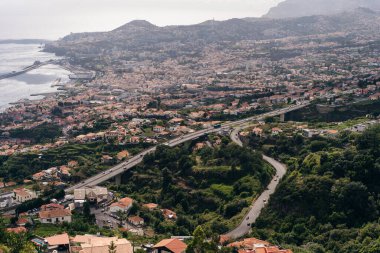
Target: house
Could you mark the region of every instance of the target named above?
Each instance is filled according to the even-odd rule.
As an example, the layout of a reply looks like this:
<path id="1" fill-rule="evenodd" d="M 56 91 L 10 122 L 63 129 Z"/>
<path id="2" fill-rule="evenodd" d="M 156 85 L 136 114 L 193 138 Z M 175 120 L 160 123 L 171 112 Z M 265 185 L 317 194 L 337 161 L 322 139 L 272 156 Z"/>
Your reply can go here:
<path id="1" fill-rule="evenodd" d="M 252 130 L 252 131 L 254 135 L 258 136 L 262 136 L 263 134 L 263 129 L 256 127 Z"/>
<path id="2" fill-rule="evenodd" d="M 153 127 L 153 131 L 157 133 L 160 133 L 165 131 L 165 127 L 156 125 L 156 126 Z"/>
<path id="3" fill-rule="evenodd" d="M 39 214 L 39 220 L 41 223 L 48 224 L 55 224 L 65 222 L 71 223 L 72 221 L 72 215 L 70 210 L 66 209 L 52 209 L 54 210 L 44 211 L 40 211 Z"/>
<path id="4" fill-rule="evenodd" d="M 26 226 L 26 224 L 30 222 L 28 218 L 22 217 L 20 217 L 16 222 L 17 225 L 20 226 Z"/>
<path id="5" fill-rule="evenodd" d="M 44 241 L 47 245 L 49 253 L 50 252 L 54 252 L 55 249 L 58 252 L 71 252 L 70 244 L 70 240 L 68 235 L 67 233 L 63 233 L 63 234 L 56 235 L 49 237 L 44 238 Z"/>
<path id="6" fill-rule="evenodd" d="M 70 179 L 71 175 L 70 170 L 71 172 L 71 168 L 70 168 L 66 166 L 61 166 L 58 171 L 58 176 L 59 174 L 60 178 L 66 180 Z"/>
<path id="7" fill-rule="evenodd" d="M 308 138 L 312 138 L 314 136 L 319 135 L 319 131 L 318 130 L 308 129 L 303 129 L 303 136 Z"/>
<path id="8" fill-rule="evenodd" d="M 130 143 L 135 144 L 141 143 L 140 142 L 140 138 L 136 136 L 132 136 L 130 139 Z"/>
<path id="9" fill-rule="evenodd" d="M 13 190 L 15 200 L 18 202 L 23 203 L 30 200 L 38 198 L 36 192 L 32 191 L 28 189 L 22 188 L 18 188 Z"/>
<path id="10" fill-rule="evenodd" d="M 332 130 L 326 130 L 324 131 L 324 135 L 327 135 L 325 136 L 333 138 L 337 136 L 338 136 L 339 132 L 336 130 L 330 129 Z"/>
<path id="11" fill-rule="evenodd" d="M 133 199 L 126 197 L 127 198 L 120 199 L 118 202 L 111 204 L 109 210 L 113 213 L 117 213 L 118 211 L 127 212 L 128 212 L 130 208 L 131 208 L 133 203 Z"/>
<path id="12" fill-rule="evenodd" d="M 375 100 L 379 100 L 380 98 L 380 93 L 376 93 L 376 94 L 370 96 L 370 98 L 369 96 L 370 100 L 374 101 Z"/>
<path id="13" fill-rule="evenodd" d="M 45 175 L 45 173 L 41 171 L 41 172 L 36 173 L 32 175 L 32 179 L 36 181 L 40 181 L 44 179 Z"/>
<path id="14" fill-rule="evenodd" d="M 282 129 L 275 127 L 276 128 L 272 128 L 271 131 L 273 135 L 278 135 L 283 132 Z"/>
<path id="15" fill-rule="evenodd" d="M 254 245 L 253 249 L 244 250 L 240 250 L 237 252 L 242 253 L 291 253 L 293 252 L 289 249 L 280 249 L 279 247 L 275 246 L 265 246 L 258 244 L 259 245 Z"/>
<path id="16" fill-rule="evenodd" d="M 130 153 L 126 150 L 122 151 L 117 154 L 117 158 L 120 162 L 121 161 L 129 157 L 130 155 Z"/>
<path id="17" fill-rule="evenodd" d="M 79 253 L 108 253 L 112 241 L 116 247 L 116 253 L 132 253 L 133 251 L 132 244 L 128 240 L 124 239 L 120 239 L 116 237 L 102 237 L 91 235 L 76 235 L 72 240 L 72 244 L 80 245 L 79 249 Z"/>
<path id="18" fill-rule="evenodd" d="M 186 252 L 187 245 L 183 242 L 178 239 L 165 239 L 153 246 L 154 250 L 154 253 L 182 253 Z"/>
<path id="19" fill-rule="evenodd" d="M 198 151 L 204 148 L 206 145 L 207 144 L 203 143 L 199 142 L 201 143 L 196 143 L 194 149 L 194 151 Z"/>
<path id="20" fill-rule="evenodd" d="M 78 166 L 78 162 L 73 160 L 71 161 L 69 161 L 67 165 L 68 165 L 68 167 L 72 168 L 76 168 Z"/>
<path id="21" fill-rule="evenodd" d="M 27 229 L 23 226 L 18 226 L 20 227 L 12 228 L 8 228 L 5 230 L 9 233 L 15 233 L 17 234 L 22 233 L 26 233 L 27 231 Z"/>
<path id="22" fill-rule="evenodd" d="M 162 209 L 161 211 L 163 215 L 166 219 L 177 219 L 177 216 L 175 212 L 168 209 Z"/>
<path id="23" fill-rule="evenodd" d="M 0 208 L 4 208 L 12 205 L 13 204 L 13 200 L 14 194 L 12 193 L 5 193 L 0 195 Z"/>
<path id="24" fill-rule="evenodd" d="M 104 187 L 96 186 L 92 187 L 88 187 L 76 189 L 74 191 L 74 202 L 77 207 L 79 207 L 83 205 L 83 203 L 87 201 L 95 203 L 99 203 L 107 200 L 108 198 L 108 189 Z"/>
<path id="25" fill-rule="evenodd" d="M 366 130 L 367 126 L 364 124 L 358 124 L 354 126 L 349 129 L 350 131 L 355 132 L 364 132 Z"/>
<path id="26" fill-rule="evenodd" d="M 233 247 L 238 249 L 240 253 L 292 253 L 292 251 L 290 250 L 285 250 L 281 249 L 277 246 L 272 246 L 269 242 L 257 239 L 258 238 L 247 238 L 240 241 L 231 243 L 226 246 L 229 247 Z"/>
<path id="27" fill-rule="evenodd" d="M 62 210 L 65 209 L 64 206 L 58 204 L 52 203 L 50 204 L 42 205 L 40 209 L 42 210 L 40 211 L 45 211 L 60 210 L 58 209 Z"/>
<path id="28" fill-rule="evenodd" d="M 134 225 L 135 226 L 140 226 L 144 225 L 144 219 L 138 216 L 132 216 L 128 218 L 128 222 Z"/>
<path id="29" fill-rule="evenodd" d="M 270 244 L 269 242 L 265 241 L 255 238 L 246 238 L 240 241 L 234 242 L 227 245 L 227 247 L 232 247 L 240 249 L 250 249 L 256 244 L 260 244 L 265 246 L 269 246 Z"/>
<path id="30" fill-rule="evenodd" d="M 147 203 L 149 204 L 144 204 L 143 207 L 145 207 L 150 210 L 153 210 L 157 208 L 159 206 L 157 204 L 153 203 Z"/>
<path id="31" fill-rule="evenodd" d="M 104 164 L 113 164 L 114 160 L 111 156 L 107 155 L 103 155 L 101 159 L 101 162 Z"/>
<path id="32" fill-rule="evenodd" d="M 84 203 L 85 201 L 86 203 L 86 190 L 83 188 L 79 188 L 81 189 L 75 189 L 74 192 L 74 203 L 76 207 L 82 207 Z"/>

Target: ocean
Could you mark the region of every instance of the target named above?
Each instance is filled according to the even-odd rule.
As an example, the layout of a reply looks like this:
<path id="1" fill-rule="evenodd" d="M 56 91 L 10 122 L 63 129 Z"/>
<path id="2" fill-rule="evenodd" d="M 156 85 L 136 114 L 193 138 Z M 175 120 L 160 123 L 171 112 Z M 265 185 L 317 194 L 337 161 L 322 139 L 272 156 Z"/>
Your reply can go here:
<path id="1" fill-rule="evenodd" d="M 0 80 L 0 112 L 9 107 L 11 102 L 16 102 L 22 99 L 28 99 L 33 100 L 43 98 L 40 96 L 31 96 L 32 94 L 47 93 L 57 91 L 57 87 L 50 87 L 57 79 L 61 79 L 61 83 L 67 82 L 69 80 L 68 76 L 70 72 L 56 65 L 46 65 L 39 68 L 18 76 L 6 79 Z M 52 59 L 59 59 L 54 54 L 42 52 L 39 44 L 0 44 L 0 75 L 14 71 L 17 71 L 31 65 L 36 61 L 40 61 L 43 62 Z"/>

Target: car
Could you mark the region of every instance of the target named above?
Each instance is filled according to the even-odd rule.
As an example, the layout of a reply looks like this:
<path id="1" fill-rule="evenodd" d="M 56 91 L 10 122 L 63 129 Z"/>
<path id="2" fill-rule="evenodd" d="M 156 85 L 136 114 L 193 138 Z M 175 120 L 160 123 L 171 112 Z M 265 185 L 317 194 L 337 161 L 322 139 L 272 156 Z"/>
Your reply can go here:
<path id="1" fill-rule="evenodd" d="M 111 223 L 111 221 L 109 220 L 106 222 Z"/>
<path id="2" fill-rule="evenodd" d="M 277 178 L 273 180 L 276 181 L 277 181 L 277 179 Z"/>
<path id="3" fill-rule="evenodd" d="M 248 223 L 247 226 L 250 227 L 251 225 L 251 223 Z"/>
<path id="4" fill-rule="evenodd" d="M 249 220 L 249 217 L 247 217 L 246 220 Z"/>
<path id="5" fill-rule="evenodd" d="M 268 201 L 265 199 L 263 199 L 264 204 L 266 202 Z"/>

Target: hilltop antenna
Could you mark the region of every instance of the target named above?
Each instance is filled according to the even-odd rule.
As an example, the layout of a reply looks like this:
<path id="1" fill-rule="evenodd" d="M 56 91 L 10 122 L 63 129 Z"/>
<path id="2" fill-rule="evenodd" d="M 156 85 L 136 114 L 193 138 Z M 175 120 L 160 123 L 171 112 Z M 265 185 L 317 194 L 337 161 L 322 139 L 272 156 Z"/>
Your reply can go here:
<path id="1" fill-rule="evenodd" d="M 215 19 L 213 16 L 212 23 L 212 30 L 215 34 Z"/>

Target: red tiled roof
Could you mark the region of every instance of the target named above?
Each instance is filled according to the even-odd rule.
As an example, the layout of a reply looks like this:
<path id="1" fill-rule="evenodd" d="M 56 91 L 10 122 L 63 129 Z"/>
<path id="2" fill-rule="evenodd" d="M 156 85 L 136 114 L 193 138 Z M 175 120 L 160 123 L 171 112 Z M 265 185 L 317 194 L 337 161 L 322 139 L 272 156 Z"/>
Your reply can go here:
<path id="1" fill-rule="evenodd" d="M 64 209 L 64 206 L 58 204 L 52 203 L 50 204 L 42 205 L 41 208 L 42 211 L 57 209 Z"/>
<path id="2" fill-rule="evenodd" d="M 53 210 L 47 211 L 43 211 L 39 212 L 39 218 L 43 219 L 52 218 L 56 218 L 61 217 L 70 216 L 72 215 L 70 210 L 64 209 L 55 209 Z"/>

